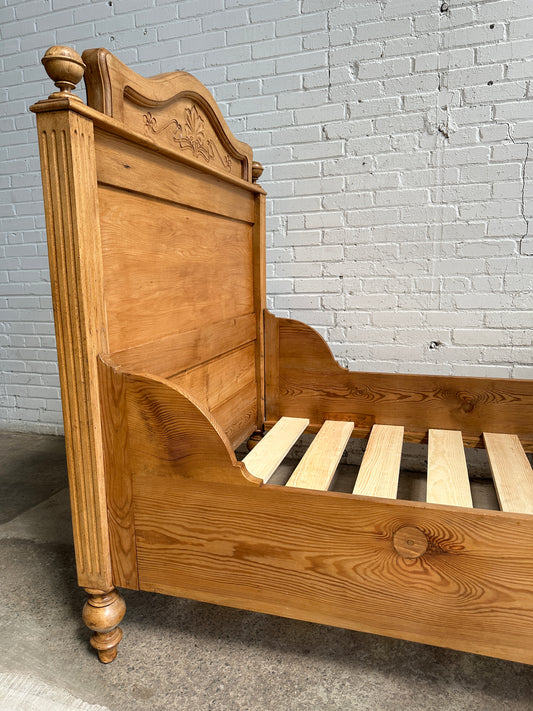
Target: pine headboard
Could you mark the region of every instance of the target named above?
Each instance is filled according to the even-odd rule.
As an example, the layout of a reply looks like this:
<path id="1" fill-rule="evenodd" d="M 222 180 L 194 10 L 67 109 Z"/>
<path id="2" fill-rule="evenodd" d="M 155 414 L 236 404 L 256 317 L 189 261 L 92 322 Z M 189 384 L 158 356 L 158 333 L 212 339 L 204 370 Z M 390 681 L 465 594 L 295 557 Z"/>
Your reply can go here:
<path id="1" fill-rule="evenodd" d="M 263 423 L 263 328 L 265 289 L 264 268 L 264 192 L 254 181 L 262 170 L 257 163 L 252 170 L 252 150 L 232 135 L 213 97 L 199 81 L 183 71 L 146 79 L 136 74 L 105 49 L 92 49 L 83 53 L 89 107 L 64 90 L 56 101 L 69 101 L 71 124 L 66 131 L 65 160 L 80 161 L 79 198 L 89 205 L 82 231 L 87 232 L 86 250 L 91 252 L 100 314 L 100 351 L 121 367 L 167 378 L 185 389 L 201 404 L 209 409 L 235 447 Z M 52 113 L 44 101 L 37 104 L 44 155 L 57 153 L 57 125 L 46 127 Z"/>

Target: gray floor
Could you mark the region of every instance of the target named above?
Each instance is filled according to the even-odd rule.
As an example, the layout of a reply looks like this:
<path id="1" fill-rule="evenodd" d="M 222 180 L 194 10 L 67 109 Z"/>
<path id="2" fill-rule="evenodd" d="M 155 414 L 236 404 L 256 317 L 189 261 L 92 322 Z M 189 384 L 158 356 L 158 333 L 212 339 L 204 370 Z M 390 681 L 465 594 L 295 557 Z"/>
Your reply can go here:
<path id="1" fill-rule="evenodd" d="M 68 509 L 63 443 L 62 438 L 0 432 L 0 711 L 65 711 L 76 708 L 85 711 L 148 711 L 171 710 L 262 711 L 353 710 L 384 711 L 466 710 L 471 711 L 533 710 L 533 667 L 348 631 L 219 607 L 164 596 L 124 591 L 128 610 L 123 624 L 124 636 L 116 662 L 106 666 L 99 664 L 88 644 L 88 634 L 79 618 L 84 596 L 76 585 Z"/>

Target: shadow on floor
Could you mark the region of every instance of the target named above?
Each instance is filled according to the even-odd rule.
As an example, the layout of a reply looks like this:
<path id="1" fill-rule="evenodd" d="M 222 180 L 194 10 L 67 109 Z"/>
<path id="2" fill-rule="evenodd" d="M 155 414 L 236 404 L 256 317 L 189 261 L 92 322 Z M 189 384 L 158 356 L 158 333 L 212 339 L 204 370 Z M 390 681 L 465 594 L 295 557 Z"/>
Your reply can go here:
<path id="1" fill-rule="evenodd" d="M 20 514 L 44 501 L 67 485 L 67 470 L 66 466 L 64 438 L 56 436 L 8 432 L 0 432 L 0 524 L 8 522 Z"/>

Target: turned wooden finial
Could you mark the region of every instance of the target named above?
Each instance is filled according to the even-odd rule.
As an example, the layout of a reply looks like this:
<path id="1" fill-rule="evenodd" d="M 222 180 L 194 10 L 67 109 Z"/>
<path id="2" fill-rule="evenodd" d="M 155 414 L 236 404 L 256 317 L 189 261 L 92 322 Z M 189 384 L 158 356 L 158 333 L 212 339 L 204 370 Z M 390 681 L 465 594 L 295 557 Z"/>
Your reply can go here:
<path id="1" fill-rule="evenodd" d="M 117 647 L 122 638 L 122 631 L 118 625 L 123 618 L 126 610 L 125 602 L 116 589 L 106 591 L 86 589 L 89 597 L 83 609 L 82 617 L 87 627 L 93 631 L 90 642 L 92 647 L 97 650 L 99 659 L 103 663 L 113 662 L 117 655 Z"/>
<path id="2" fill-rule="evenodd" d="M 60 98 L 67 96 L 80 100 L 80 98 L 71 92 L 83 77 L 86 67 L 81 57 L 76 51 L 69 47 L 63 46 L 53 46 L 48 49 L 41 60 L 48 75 L 61 91 L 52 93 L 49 98 Z"/>
<path id="3" fill-rule="evenodd" d="M 253 161 L 252 164 L 252 182 L 255 184 L 262 174 L 264 169 L 261 163 L 257 161 Z"/>

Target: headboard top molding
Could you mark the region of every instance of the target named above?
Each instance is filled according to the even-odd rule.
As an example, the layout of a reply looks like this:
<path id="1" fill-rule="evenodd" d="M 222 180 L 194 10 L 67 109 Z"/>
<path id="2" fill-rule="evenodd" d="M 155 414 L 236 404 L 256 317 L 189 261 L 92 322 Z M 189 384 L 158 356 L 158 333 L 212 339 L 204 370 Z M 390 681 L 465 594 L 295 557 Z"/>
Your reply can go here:
<path id="1" fill-rule="evenodd" d="M 82 56 L 86 66 L 85 79 L 89 106 L 106 115 L 124 124 L 128 129 L 145 136 L 153 143 L 183 153 L 199 163 L 203 163 L 223 174 L 243 179 L 250 183 L 252 179 L 252 150 L 248 145 L 237 140 L 232 134 L 213 97 L 202 83 L 186 72 L 180 71 L 163 74 L 149 78 L 142 77 L 125 65 L 105 48 L 85 50 Z"/>
<path id="2" fill-rule="evenodd" d="M 107 133 L 122 137 L 134 143 L 151 149 L 158 153 L 179 161 L 225 181 L 238 186 L 253 193 L 265 194 L 264 189 L 258 184 L 227 173 L 220 172 L 208 164 L 194 160 L 191 156 L 184 153 L 179 153 L 171 146 L 158 146 L 148 137 L 127 129 L 122 123 L 84 104 L 78 96 L 64 92 L 56 92 L 54 97 L 41 100 L 30 106 L 30 110 L 36 114 L 49 112 L 66 111 L 74 112 L 91 120 L 95 127 L 101 129 Z M 263 167 L 253 160 L 253 166 L 257 165 Z M 255 175 L 252 168 L 252 180 Z"/>
<path id="3" fill-rule="evenodd" d="M 65 111 L 76 113 L 91 120 L 95 128 L 99 128 L 106 133 L 121 137 L 138 145 L 143 146 L 159 154 L 164 155 L 204 172 L 254 193 L 265 194 L 264 190 L 256 181 L 262 173 L 262 165 L 254 160 L 250 167 L 250 177 L 246 178 L 223 171 L 219 171 L 212 165 L 203 161 L 195 160 L 192 154 L 178 150 L 170 144 L 162 145 L 155 143 L 150 136 L 133 130 L 120 121 L 86 105 L 80 98 L 69 90 L 62 90 L 54 93 L 48 98 L 41 100 L 30 106 L 30 110 L 36 114 Z M 240 144 L 245 146 L 251 154 L 251 149 L 245 144 Z"/>

